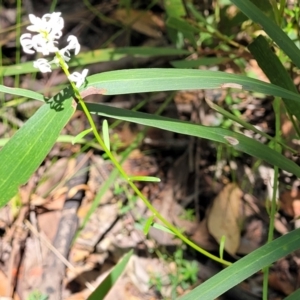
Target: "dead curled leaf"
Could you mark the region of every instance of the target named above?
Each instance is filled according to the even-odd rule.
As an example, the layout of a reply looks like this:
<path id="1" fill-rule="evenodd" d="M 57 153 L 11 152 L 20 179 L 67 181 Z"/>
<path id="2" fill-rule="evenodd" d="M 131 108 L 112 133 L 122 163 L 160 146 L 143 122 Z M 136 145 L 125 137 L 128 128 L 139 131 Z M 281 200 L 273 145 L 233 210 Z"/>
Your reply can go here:
<path id="1" fill-rule="evenodd" d="M 208 229 L 211 235 L 215 238 L 219 243 L 223 235 L 226 237 L 225 244 L 225 249 L 230 255 L 235 255 L 238 249 L 240 243 L 241 225 L 244 218 L 241 213 L 241 209 L 243 192 L 241 190 L 236 184 L 231 183 L 226 186 L 223 189 L 217 196 L 214 200 L 213 204 L 207 216 L 208 220 Z"/>

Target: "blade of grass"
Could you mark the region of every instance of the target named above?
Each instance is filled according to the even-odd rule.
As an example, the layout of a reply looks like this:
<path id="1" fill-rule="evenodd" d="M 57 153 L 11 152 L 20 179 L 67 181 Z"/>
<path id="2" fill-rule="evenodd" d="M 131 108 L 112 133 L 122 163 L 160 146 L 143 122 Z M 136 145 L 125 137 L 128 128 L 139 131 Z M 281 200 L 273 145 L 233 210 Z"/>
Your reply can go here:
<path id="1" fill-rule="evenodd" d="M 300 289 L 297 289 L 297 290 L 288 296 L 289 297 L 284 298 L 284 300 L 299 300 L 300 298 Z"/>
<path id="2" fill-rule="evenodd" d="M 298 93 L 297 89 L 294 84 L 289 74 L 273 51 L 271 50 L 267 41 L 263 36 L 258 36 L 248 47 L 250 51 L 256 60 L 258 64 L 270 81 L 272 83 L 278 86 L 280 86 L 295 93 Z M 296 103 L 285 98 L 282 99 L 290 115 L 295 115 L 300 122 L 300 106 Z M 297 126 L 294 127 L 297 129 Z"/>
<path id="3" fill-rule="evenodd" d="M 229 0 L 234 4 L 249 18 L 255 22 L 261 25 L 263 29 L 289 57 L 296 66 L 300 69 L 300 52 L 295 44 L 278 25 L 269 18 L 255 5 L 251 1 L 247 0 Z"/>
<path id="4" fill-rule="evenodd" d="M 103 281 L 102 281 L 96 289 L 88 298 L 88 300 L 103 300 L 109 291 L 114 285 L 124 271 L 129 261 L 129 260 L 133 253 L 133 250 L 130 250 L 113 268 Z"/>
<path id="5" fill-rule="evenodd" d="M 230 58 L 222 57 L 205 57 L 195 60 L 181 60 L 171 61 L 170 63 L 173 67 L 178 68 L 197 68 L 200 66 L 208 66 L 212 65 L 214 66 L 220 64 L 225 63 L 231 60 Z"/>
<path id="6" fill-rule="evenodd" d="M 187 55 L 191 53 L 186 50 L 175 49 L 171 48 L 147 47 L 125 47 L 123 48 L 116 48 L 100 49 L 82 53 L 80 53 L 68 63 L 70 67 L 84 66 L 100 62 L 115 61 L 127 56 L 140 57 L 170 56 Z M 0 67 L 0 76 L 9 76 L 22 74 L 35 73 L 39 71 L 39 70 L 33 67 L 33 61 L 23 63 L 9 66 Z M 52 69 L 59 68 L 53 65 Z"/>
<path id="7" fill-rule="evenodd" d="M 259 248 L 220 272 L 196 288 L 186 295 L 180 298 L 180 300 L 215 299 L 234 286 L 246 279 L 266 266 L 296 250 L 299 249 L 300 237 L 300 229 L 297 229 Z"/>

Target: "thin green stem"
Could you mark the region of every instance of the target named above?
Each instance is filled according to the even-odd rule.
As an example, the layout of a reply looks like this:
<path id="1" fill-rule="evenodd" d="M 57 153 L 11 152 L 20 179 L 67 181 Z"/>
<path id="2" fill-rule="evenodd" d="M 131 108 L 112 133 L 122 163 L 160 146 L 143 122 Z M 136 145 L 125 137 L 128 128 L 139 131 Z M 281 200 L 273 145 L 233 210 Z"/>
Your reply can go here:
<path id="1" fill-rule="evenodd" d="M 18 64 L 20 63 L 20 41 L 21 25 L 20 27 L 21 21 L 21 11 L 22 5 L 21 0 L 17 0 L 17 14 L 16 19 L 17 17 L 16 24 L 17 22 L 16 31 L 16 50 L 15 59 L 15 63 Z M 14 85 L 15 87 L 19 87 L 19 75 L 17 75 L 15 76 Z"/>
<path id="2" fill-rule="evenodd" d="M 284 12 L 284 10 L 286 6 L 286 0 L 280 0 L 279 15 L 279 24 L 277 25 L 281 26 L 283 18 Z"/>
<path id="3" fill-rule="evenodd" d="M 280 26 L 281 21 L 280 18 L 280 13 L 278 7 L 277 0 L 270 0 L 270 2 L 272 6 L 275 19 L 276 23 Z"/>
<path id="4" fill-rule="evenodd" d="M 138 196 L 142 199 L 148 209 L 152 212 L 155 217 L 163 223 L 163 225 L 170 229 L 174 234 L 184 242 L 196 250 L 200 253 L 213 260 L 227 266 L 231 265 L 231 263 L 225 260 L 213 255 L 200 247 L 191 241 L 187 238 L 174 226 L 161 216 L 159 212 L 153 207 L 149 201 L 140 191 L 137 187 L 130 179 L 120 164 L 111 152 L 106 146 L 103 141 L 98 132 L 95 124 L 89 111 L 86 106 L 84 101 L 80 94 L 78 89 L 74 83 L 70 81 L 72 87 L 74 91 L 75 96 L 82 108 L 89 122 L 92 129 L 94 135 L 97 141 L 119 172 L 136 194 Z M 70 74 L 67 66 L 60 54 L 57 51 L 56 55 L 65 74 L 69 78 Z"/>
<path id="5" fill-rule="evenodd" d="M 269 226 L 268 235 L 268 241 L 266 242 L 270 243 L 273 240 L 274 236 L 275 221 L 275 217 L 277 208 L 278 186 L 278 179 L 279 169 L 275 165 L 274 169 L 273 190 L 273 191 L 271 203 L 271 208 L 269 211 L 270 222 Z M 273 101 L 273 106 L 275 114 L 275 139 L 276 141 L 280 141 L 280 134 L 281 136 L 280 127 L 280 104 L 281 100 L 279 98 L 275 98 L 274 103 Z M 268 298 L 268 284 L 269 270 L 269 266 L 268 266 L 263 269 L 264 274 L 263 277 L 263 300 L 267 300 Z M 281 152 L 281 147 L 279 143 L 275 143 L 274 148 L 277 152 Z"/>

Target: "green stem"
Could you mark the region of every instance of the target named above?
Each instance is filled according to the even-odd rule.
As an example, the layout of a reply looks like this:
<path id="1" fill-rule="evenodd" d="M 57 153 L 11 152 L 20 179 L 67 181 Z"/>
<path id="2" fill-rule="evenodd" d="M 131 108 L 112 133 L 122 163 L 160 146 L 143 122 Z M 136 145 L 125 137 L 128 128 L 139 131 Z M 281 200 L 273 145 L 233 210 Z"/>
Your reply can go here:
<path id="1" fill-rule="evenodd" d="M 136 194 L 138 196 L 141 198 L 147 207 L 153 214 L 160 221 L 168 228 L 179 238 L 184 242 L 202 254 L 211 259 L 227 266 L 231 265 L 231 263 L 218 257 L 213 255 L 200 247 L 191 241 L 187 238 L 174 226 L 161 216 L 157 210 L 153 207 L 149 201 L 140 191 L 137 187 L 130 179 L 120 164 L 117 160 L 105 145 L 97 130 L 96 126 L 89 111 L 86 106 L 84 101 L 81 96 L 78 89 L 74 83 L 70 81 L 72 87 L 74 91 L 75 96 L 82 108 L 89 122 L 96 140 L 105 152 L 108 157 L 112 162 L 118 170 L 121 175 L 127 182 Z M 57 51 L 56 55 L 65 74 L 69 79 L 70 73 L 68 67 L 59 53 Z"/>
<path id="2" fill-rule="evenodd" d="M 279 16 L 279 24 L 277 25 L 281 26 L 283 18 L 284 12 L 284 10 L 286 6 L 286 0 L 280 0 Z"/>
<path id="3" fill-rule="evenodd" d="M 269 212 L 270 221 L 268 233 L 268 241 L 266 242 L 270 243 L 273 240 L 274 236 L 275 221 L 275 217 L 277 208 L 277 201 L 278 179 L 279 169 L 275 165 L 274 170 L 273 191 L 271 204 L 271 208 Z M 275 140 L 278 142 L 280 141 L 280 100 L 279 98 L 275 98 L 273 105 L 275 114 Z M 267 300 L 268 298 L 268 284 L 269 270 L 269 266 L 268 266 L 263 269 L 264 276 L 263 274 L 263 300 Z M 274 148 L 277 152 L 281 152 L 281 148 L 279 143 L 276 143 L 275 145 L 274 143 Z"/>
<path id="4" fill-rule="evenodd" d="M 22 5 L 22 1 L 21 0 L 17 0 L 17 14 L 16 19 L 17 17 L 16 24 L 17 22 L 16 31 L 16 55 L 15 53 L 16 64 L 19 64 L 20 62 L 20 44 L 21 22 Z M 17 75 L 15 76 L 14 85 L 15 87 L 19 87 L 19 79 L 20 79 L 19 75 Z"/>

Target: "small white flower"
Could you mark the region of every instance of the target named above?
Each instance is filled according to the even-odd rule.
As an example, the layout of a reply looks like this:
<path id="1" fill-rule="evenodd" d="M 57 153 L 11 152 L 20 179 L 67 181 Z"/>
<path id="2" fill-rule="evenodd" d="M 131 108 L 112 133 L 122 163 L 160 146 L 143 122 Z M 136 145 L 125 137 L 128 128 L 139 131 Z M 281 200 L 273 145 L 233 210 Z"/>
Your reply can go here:
<path id="1" fill-rule="evenodd" d="M 33 23 L 26 28 L 30 31 L 40 33 L 45 39 L 51 40 L 58 39 L 62 36 L 62 31 L 64 24 L 63 18 L 59 16 L 62 14 L 60 13 L 55 13 L 55 12 L 51 14 L 46 14 L 41 18 L 37 17 L 32 14 L 29 15 L 30 22 Z"/>
<path id="2" fill-rule="evenodd" d="M 50 36 L 54 39 L 59 39 L 62 35 L 62 30 L 64 26 L 64 21 L 62 17 L 60 17 L 61 13 L 60 12 L 56 13 L 54 12 L 51 14 L 45 14 L 42 18 L 43 21 L 48 23 L 47 24 L 46 29 Z"/>
<path id="3" fill-rule="evenodd" d="M 70 56 L 70 52 L 65 48 L 62 49 L 58 51 L 62 59 L 66 62 L 67 62 L 71 59 Z M 49 62 L 52 64 L 56 64 L 58 67 L 60 64 L 60 63 L 59 59 L 55 56 L 53 60 Z M 68 69 L 68 65 L 66 63 L 66 65 Z"/>
<path id="4" fill-rule="evenodd" d="M 76 86 L 77 87 L 79 88 L 84 82 L 88 72 L 88 69 L 85 69 L 81 72 L 83 73 L 76 72 L 72 73 L 68 78 L 70 81 L 75 82 Z"/>
<path id="5" fill-rule="evenodd" d="M 22 46 L 25 53 L 32 54 L 34 53 L 34 51 L 30 49 L 34 48 L 34 43 L 31 38 L 31 34 L 27 33 L 23 34 L 20 38 L 20 42 Z"/>
<path id="6" fill-rule="evenodd" d="M 34 35 L 32 39 L 33 46 L 36 51 L 41 53 L 44 55 L 49 55 L 50 53 L 54 53 L 58 51 L 58 49 L 54 44 L 58 42 L 54 41 L 49 41 L 45 39 L 40 35 Z"/>
<path id="7" fill-rule="evenodd" d="M 40 30 L 44 28 L 42 19 L 32 14 L 29 14 L 29 19 L 32 25 L 27 26 L 27 28 L 29 31 L 36 32 L 40 32 Z"/>
<path id="8" fill-rule="evenodd" d="M 47 59 L 42 58 L 35 61 L 34 62 L 34 67 L 39 69 L 42 73 L 52 72 L 50 63 L 46 60 Z"/>
<path id="9" fill-rule="evenodd" d="M 29 19 L 32 24 L 27 27 L 27 29 L 33 32 L 37 32 L 37 34 L 32 37 L 29 33 L 26 33 L 21 36 L 20 41 L 26 53 L 33 54 L 35 49 L 36 52 L 40 52 L 44 55 L 48 55 L 57 51 L 59 49 L 54 45 L 57 44 L 57 40 L 62 36 L 62 31 L 64 24 L 63 18 L 60 17 L 61 13 L 53 13 L 51 14 L 47 14 L 40 18 L 32 14 L 29 15 Z"/>
<path id="10" fill-rule="evenodd" d="M 79 53 L 80 49 L 80 45 L 76 36 L 72 35 L 70 35 L 67 40 L 69 43 L 67 47 L 65 48 L 68 50 L 73 50 L 74 48 L 74 52 L 76 56 Z"/>

